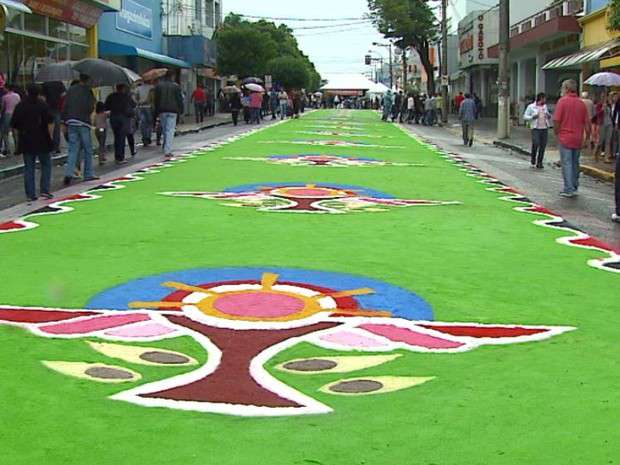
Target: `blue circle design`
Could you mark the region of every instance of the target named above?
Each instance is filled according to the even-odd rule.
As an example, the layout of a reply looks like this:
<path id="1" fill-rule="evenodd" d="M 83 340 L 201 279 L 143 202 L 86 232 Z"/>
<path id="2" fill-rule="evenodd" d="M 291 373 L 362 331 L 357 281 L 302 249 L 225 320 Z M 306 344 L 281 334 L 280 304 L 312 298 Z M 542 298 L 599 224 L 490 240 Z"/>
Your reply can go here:
<path id="1" fill-rule="evenodd" d="M 362 196 L 385 199 L 391 199 L 395 196 L 380 191 L 360 186 L 331 183 L 311 183 L 316 186 L 323 187 L 349 190 L 357 192 Z M 230 192 L 237 193 L 258 191 L 262 188 L 267 187 L 303 187 L 310 183 L 304 182 L 284 182 L 276 183 L 271 182 L 267 183 L 258 183 L 248 184 L 230 187 L 225 189 L 224 192 Z"/>
<path id="2" fill-rule="evenodd" d="M 228 268 L 203 268 L 160 274 L 134 280 L 101 292 L 89 301 L 86 308 L 91 309 L 103 309 L 125 311 L 129 310 L 129 303 L 133 301 L 160 301 L 173 291 L 160 285 L 165 281 L 175 281 L 193 285 L 198 285 L 212 282 L 242 280 L 260 280 L 262 274 L 266 272 L 279 274 L 279 281 L 289 281 L 327 287 L 338 291 L 361 288 L 371 288 L 375 293 L 355 297 L 362 308 L 391 311 L 393 316 L 410 320 L 433 320 L 433 311 L 429 303 L 412 291 L 377 280 L 362 276 L 340 273 L 291 268 L 226 267 Z"/>

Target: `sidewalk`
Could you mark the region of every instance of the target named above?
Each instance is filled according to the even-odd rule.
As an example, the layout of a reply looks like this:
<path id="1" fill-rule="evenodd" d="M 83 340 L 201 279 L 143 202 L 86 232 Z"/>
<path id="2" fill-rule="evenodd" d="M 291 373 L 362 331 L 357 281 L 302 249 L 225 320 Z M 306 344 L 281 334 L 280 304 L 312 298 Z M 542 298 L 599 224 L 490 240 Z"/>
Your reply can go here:
<path id="1" fill-rule="evenodd" d="M 224 113 L 218 113 L 213 116 L 205 118 L 204 123 L 187 123 L 178 125 L 175 134 L 177 136 L 201 132 L 200 131 L 227 124 L 231 122 L 230 114 Z M 0 158 L 0 180 L 11 177 L 23 174 L 23 160 L 21 156 L 14 156 L 12 155 L 5 158 Z M 67 157 L 65 140 L 63 141 L 60 154 L 53 155 L 52 162 L 55 165 L 63 165 Z M 113 137 L 112 132 L 109 128 L 107 143 L 108 151 L 113 148 Z M 140 141 L 140 132 L 136 131 L 135 135 L 136 139 L 136 144 L 139 148 L 142 145 Z M 93 136 L 93 142 L 95 150 L 97 145 Z M 186 121 L 190 120 L 190 116 L 185 116 Z"/>
<path id="2" fill-rule="evenodd" d="M 501 140 L 497 140 L 496 136 L 497 128 L 497 118 L 481 118 L 476 122 L 475 131 L 475 139 L 486 144 L 495 145 L 508 149 L 523 155 L 530 156 L 531 139 L 530 130 L 525 127 L 511 127 L 511 136 L 507 139 Z M 602 161 L 596 162 L 589 153 L 582 153 L 581 166 L 581 172 L 605 181 L 614 181 L 614 163 L 605 163 Z M 559 163 L 560 158 L 556 143 L 555 134 L 550 129 L 548 146 L 545 157 L 546 163 Z M 450 115 L 448 124 L 446 129 L 460 136 L 461 134 L 461 128 L 460 123 L 454 115 Z"/>

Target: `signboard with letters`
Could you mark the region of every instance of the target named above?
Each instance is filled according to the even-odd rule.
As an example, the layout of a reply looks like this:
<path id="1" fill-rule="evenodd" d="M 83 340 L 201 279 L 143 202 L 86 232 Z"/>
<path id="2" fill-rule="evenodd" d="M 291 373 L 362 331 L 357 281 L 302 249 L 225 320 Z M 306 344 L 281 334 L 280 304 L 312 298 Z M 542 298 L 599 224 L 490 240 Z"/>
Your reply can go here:
<path id="1" fill-rule="evenodd" d="M 93 4 L 78 0 L 23 0 L 24 4 L 31 8 L 33 12 L 75 25 L 87 28 L 94 26 L 98 22 L 103 10 Z"/>
<path id="2" fill-rule="evenodd" d="M 116 28 L 122 31 L 142 37 L 151 40 L 152 38 L 153 14 L 152 9 L 133 0 L 122 0 L 122 5 L 121 9 L 116 15 Z"/>

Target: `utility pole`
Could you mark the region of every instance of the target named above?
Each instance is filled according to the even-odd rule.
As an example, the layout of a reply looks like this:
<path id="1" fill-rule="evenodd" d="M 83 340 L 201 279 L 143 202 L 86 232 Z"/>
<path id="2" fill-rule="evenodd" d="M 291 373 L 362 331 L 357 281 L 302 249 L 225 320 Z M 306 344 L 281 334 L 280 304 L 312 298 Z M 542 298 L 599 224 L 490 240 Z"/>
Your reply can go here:
<path id="1" fill-rule="evenodd" d="M 509 69 L 510 33 L 509 0 L 499 0 L 499 62 L 498 85 L 498 120 L 497 139 L 504 139 L 509 137 L 510 107 L 510 82 Z"/>
<path id="2" fill-rule="evenodd" d="M 447 19 L 447 8 L 448 0 L 442 0 L 442 41 L 441 54 L 442 58 L 441 69 L 442 105 L 442 123 L 447 123 L 448 119 L 448 110 L 449 106 L 448 97 L 448 42 Z"/>
<path id="3" fill-rule="evenodd" d="M 389 46 L 389 62 L 390 82 L 390 89 L 393 89 L 394 84 L 393 67 L 392 47 L 392 43 L 390 41 Z"/>
<path id="4" fill-rule="evenodd" d="M 408 69 L 407 68 L 408 65 L 406 53 L 406 46 L 402 51 L 402 56 L 403 78 L 402 90 L 406 93 L 407 91 Z"/>

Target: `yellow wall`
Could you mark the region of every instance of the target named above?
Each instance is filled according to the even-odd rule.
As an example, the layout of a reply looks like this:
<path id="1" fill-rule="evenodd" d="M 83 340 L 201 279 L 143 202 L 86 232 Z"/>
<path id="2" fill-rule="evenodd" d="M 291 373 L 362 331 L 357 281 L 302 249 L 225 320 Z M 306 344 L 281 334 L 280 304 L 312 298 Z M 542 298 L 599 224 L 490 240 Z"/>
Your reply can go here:
<path id="1" fill-rule="evenodd" d="M 618 37 L 620 37 L 620 31 L 609 31 L 607 28 L 607 10 L 600 10 L 580 19 L 583 30 L 583 47 L 588 47 L 603 43 Z"/>
<path id="2" fill-rule="evenodd" d="M 95 25 L 87 29 L 86 33 L 88 44 L 88 50 L 87 54 L 88 58 L 98 58 L 98 28 L 96 24 Z"/>

